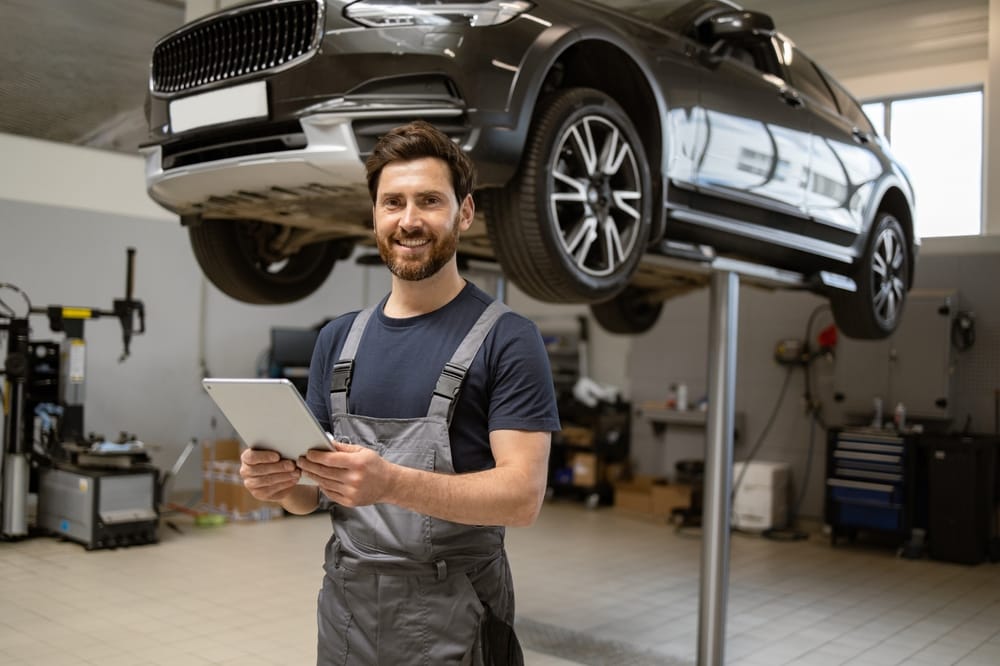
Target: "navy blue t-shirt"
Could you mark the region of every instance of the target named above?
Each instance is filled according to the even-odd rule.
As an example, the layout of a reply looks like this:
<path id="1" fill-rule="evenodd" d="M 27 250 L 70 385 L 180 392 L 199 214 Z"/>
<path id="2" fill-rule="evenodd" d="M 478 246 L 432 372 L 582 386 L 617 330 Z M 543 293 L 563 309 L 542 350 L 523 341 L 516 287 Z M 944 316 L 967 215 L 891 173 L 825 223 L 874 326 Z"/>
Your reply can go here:
<path id="1" fill-rule="evenodd" d="M 511 311 L 500 317 L 477 353 L 464 382 L 449 431 L 455 472 L 477 471 L 495 467 L 488 436 L 491 430 L 559 431 L 560 425 L 550 364 L 539 331 L 533 322 Z M 414 418 L 426 416 L 436 382 L 446 362 L 493 298 L 469 282 L 454 300 L 432 313 L 404 319 L 390 318 L 383 313 L 385 297 L 369 321 L 356 355 L 348 402 L 349 413 L 378 418 Z M 356 311 L 334 319 L 320 331 L 310 366 L 307 403 L 325 429 L 330 429 L 330 386 L 333 364 L 338 360 Z"/>

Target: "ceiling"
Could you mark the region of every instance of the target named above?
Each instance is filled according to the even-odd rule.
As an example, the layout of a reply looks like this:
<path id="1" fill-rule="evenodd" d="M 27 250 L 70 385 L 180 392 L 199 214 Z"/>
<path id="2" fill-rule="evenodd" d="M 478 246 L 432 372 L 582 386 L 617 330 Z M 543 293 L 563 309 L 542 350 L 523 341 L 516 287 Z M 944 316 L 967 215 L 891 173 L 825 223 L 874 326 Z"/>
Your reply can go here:
<path id="1" fill-rule="evenodd" d="M 0 122 L 0 132 L 133 153 L 146 134 L 143 106 L 148 77 L 148 64 L 153 45 L 161 36 L 183 24 L 185 0 L 0 0 Z"/>
<path id="2" fill-rule="evenodd" d="M 146 135 L 143 106 L 151 48 L 160 37 L 183 24 L 186 0 L 0 0 L 0 132 L 111 150 L 134 152 Z M 839 79 L 880 72 L 912 69 L 956 62 L 987 60 L 988 0 L 747 0 L 743 4 L 771 13 L 779 28 Z M 232 0 L 213 0 L 207 4 L 231 4 Z"/>

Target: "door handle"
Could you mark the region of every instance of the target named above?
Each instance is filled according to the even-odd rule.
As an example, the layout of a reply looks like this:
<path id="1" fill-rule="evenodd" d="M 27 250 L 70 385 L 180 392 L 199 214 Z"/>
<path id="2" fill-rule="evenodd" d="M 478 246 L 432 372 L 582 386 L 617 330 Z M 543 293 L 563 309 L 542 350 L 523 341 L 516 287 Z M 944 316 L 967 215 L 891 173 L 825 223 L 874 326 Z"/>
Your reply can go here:
<path id="1" fill-rule="evenodd" d="M 795 91 L 789 88 L 784 88 L 780 90 L 780 95 L 785 102 L 790 106 L 798 108 L 804 106 L 804 102 L 800 95 Z"/>

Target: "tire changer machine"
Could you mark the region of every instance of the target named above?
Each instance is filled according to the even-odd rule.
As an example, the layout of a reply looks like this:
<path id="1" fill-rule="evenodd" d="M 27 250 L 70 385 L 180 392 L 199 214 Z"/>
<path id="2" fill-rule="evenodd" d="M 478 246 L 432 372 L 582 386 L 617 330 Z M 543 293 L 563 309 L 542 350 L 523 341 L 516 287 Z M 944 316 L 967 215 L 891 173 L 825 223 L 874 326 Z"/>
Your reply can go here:
<path id="1" fill-rule="evenodd" d="M 11 284 L 0 285 L 21 295 L 27 307 L 24 316 L 17 316 L 13 308 L 0 299 L 0 341 L 7 340 L 3 374 L 3 439 L 0 505 L 0 540 L 14 540 L 37 535 L 59 536 L 83 544 L 87 550 L 157 542 L 159 475 L 141 444 L 124 435 L 114 444 L 97 435 L 85 436 L 83 413 L 86 375 L 84 321 L 113 316 L 121 323 L 123 342 L 122 362 L 128 357 L 132 335 L 145 333 L 144 303 L 133 298 L 134 248 L 127 248 L 126 298 L 113 300 L 112 310 L 54 305 L 35 308 L 23 291 Z M 44 315 L 52 332 L 65 334 L 60 342 L 32 340 L 29 316 Z M 29 497 L 34 492 L 38 500 L 34 524 L 30 524 Z"/>

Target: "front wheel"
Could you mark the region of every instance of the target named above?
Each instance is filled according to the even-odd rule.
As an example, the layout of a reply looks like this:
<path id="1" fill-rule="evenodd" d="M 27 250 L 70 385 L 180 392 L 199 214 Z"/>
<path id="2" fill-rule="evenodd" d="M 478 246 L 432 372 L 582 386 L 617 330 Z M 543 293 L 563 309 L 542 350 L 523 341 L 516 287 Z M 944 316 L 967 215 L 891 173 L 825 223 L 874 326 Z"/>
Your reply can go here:
<path id="1" fill-rule="evenodd" d="M 326 241 L 306 245 L 293 254 L 281 255 L 270 249 L 272 240 L 283 231 L 278 225 L 252 221 L 209 219 L 189 227 L 190 241 L 196 258 L 204 274 L 220 291 L 237 300 L 253 304 L 282 304 L 301 300 L 319 288 L 330 274 L 337 260 L 347 258 L 353 249 L 353 241 Z"/>
<path id="2" fill-rule="evenodd" d="M 653 194 L 650 171 L 640 138 L 627 114 L 614 100 L 598 90 L 577 88 L 557 91 L 541 103 L 533 121 L 520 169 L 505 189 L 486 193 L 486 210 L 489 234 L 500 265 L 513 282 L 528 295 L 546 302 L 595 303 L 605 301 L 624 289 L 640 260 L 649 237 Z"/>
<path id="3" fill-rule="evenodd" d="M 911 260 L 904 231 L 896 218 L 887 212 L 880 212 L 871 228 L 865 252 L 854 275 L 857 286 L 857 292 L 836 292 L 831 295 L 830 301 L 836 325 L 846 336 L 859 339 L 879 339 L 887 337 L 896 329 L 902 317 L 910 276 Z"/>

